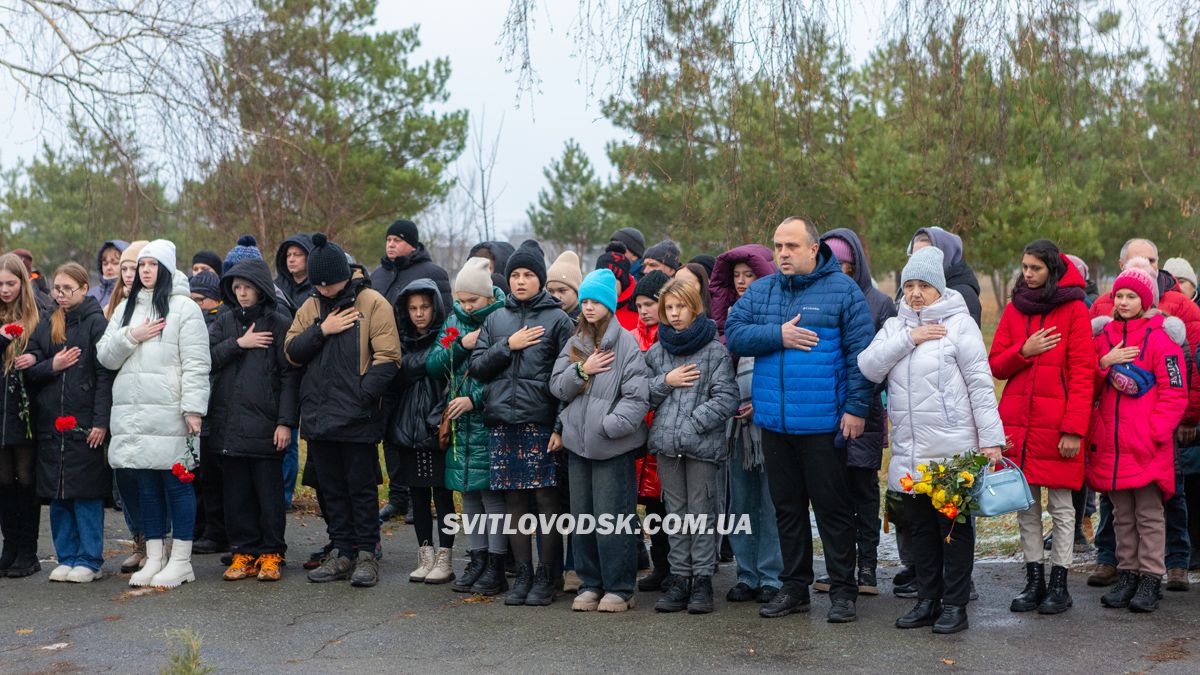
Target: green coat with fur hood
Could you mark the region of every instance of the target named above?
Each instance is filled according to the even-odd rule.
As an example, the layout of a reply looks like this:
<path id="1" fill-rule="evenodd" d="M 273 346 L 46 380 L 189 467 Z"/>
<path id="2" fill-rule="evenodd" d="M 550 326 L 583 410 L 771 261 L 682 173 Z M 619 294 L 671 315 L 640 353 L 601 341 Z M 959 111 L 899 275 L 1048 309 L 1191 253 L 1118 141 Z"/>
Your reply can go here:
<path id="1" fill-rule="evenodd" d="M 470 352 L 461 345 L 461 337 L 480 328 L 488 315 L 504 306 L 505 296 L 502 290 L 494 287 L 492 303 L 472 313 L 467 313 L 456 299 L 453 305 L 453 312 L 446 321 L 436 343 L 431 349 L 426 364 L 427 371 L 431 376 L 443 378 L 447 381 L 447 401 L 462 396 L 469 396 L 475 408 L 455 421 L 455 443 L 446 451 L 445 468 L 445 485 L 447 489 L 464 492 L 488 489 L 490 485 L 490 458 L 488 446 L 490 431 L 484 423 L 482 411 L 485 400 L 483 384 L 468 376 L 468 364 Z M 459 333 L 449 348 L 443 346 L 442 341 L 451 329 Z"/>

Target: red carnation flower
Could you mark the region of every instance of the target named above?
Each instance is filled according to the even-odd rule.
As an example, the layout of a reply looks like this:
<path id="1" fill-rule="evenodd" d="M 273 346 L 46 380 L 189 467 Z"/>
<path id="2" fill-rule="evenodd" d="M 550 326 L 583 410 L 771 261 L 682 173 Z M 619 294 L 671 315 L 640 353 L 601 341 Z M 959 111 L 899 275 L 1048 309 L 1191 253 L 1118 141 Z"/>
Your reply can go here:
<path id="1" fill-rule="evenodd" d="M 55 419 L 55 428 L 60 434 L 74 429 L 77 427 L 77 419 L 73 416 L 62 416 Z"/>
<path id="2" fill-rule="evenodd" d="M 191 472 L 186 472 L 179 476 L 180 482 L 185 483 L 189 483 L 193 482 L 195 475 Z"/>
<path id="3" fill-rule="evenodd" d="M 172 472 L 174 476 L 179 477 L 188 472 L 185 466 L 180 463 L 175 463 L 172 467 Z"/>
<path id="4" fill-rule="evenodd" d="M 445 330 L 445 334 L 440 341 L 440 344 L 445 348 L 449 349 L 459 337 L 460 333 L 457 328 L 451 327 Z"/>
<path id="5" fill-rule="evenodd" d="M 17 323 L 11 323 L 3 326 L 3 332 L 12 339 L 20 336 L 23 334 L 24 330 L 23 326 Z"/>

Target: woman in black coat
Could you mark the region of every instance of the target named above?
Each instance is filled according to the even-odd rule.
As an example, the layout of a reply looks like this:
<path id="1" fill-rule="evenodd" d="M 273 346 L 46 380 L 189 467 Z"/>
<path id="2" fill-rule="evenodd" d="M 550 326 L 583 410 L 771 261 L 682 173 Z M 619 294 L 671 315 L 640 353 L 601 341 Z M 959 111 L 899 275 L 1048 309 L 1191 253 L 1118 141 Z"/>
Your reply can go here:
<path id="1" fill-rule="evenodd" d="M 290 312 L 278 303 L 269 269 L 262 259 L 250 259 L 234 265 L 221 280 L 221 293 L 229 311 L 221 313 L 209 330 L 213 381 L 208 420 L 209 436 L 205 442 L 205 452 L 219 461 L 224 483 L 223 497 L 225 522 L 234 558 L 223 576 L 227 581 L 256 577 L 261 581 L 279 580 L 286 546 L 284 538 L 286 514 L 281 475 L 284 452 L 299 421 L 299 371 L 288 362 L 284 353 L 285 338 L 291 323 Z"/>
<path id="2" fill-rule="evenodd" d="M 437 527 L 438 541 L 436 552 L 433 543 L 433 532 L 436 525 L 429 505 L 433 501 L 439 518 L 455 512 L 453 493 L 445 488 L 445 454 L 438 445 L 436 420 L 431 420 L 431 413 L 445 400 L 442 378 L 428 375 L 426 361 L 447 316 L 439 288 L 433 280 L 418 279 L 408 284 L 400 293 L 395 303 L 396 321 L 401 343 L 401 368 L 392 385 L 390 397 L 394 402 L 386 430 L 386 449 L 390 450 L 389 465 L 397 465 L 394 477 L 408 487 L 413 501 L 413 527 L 418 540 L 418 566 L 410 573 L 409 581 L 439 584 L 453 580 L 452 555 L 454 536 Z"/>
<path id="3" fill-rule="evenodd" d="M 50 573 L 50 581 L 89 582 L 99 578 L 103 557 L 103 519 L 104 499 L 111 495 L 112 478 L 104 452 L 112 400 L 113 372 L 100 366 L 96 358 L 96 345 L 108 325 L 97 299 L 86 295 L 89 289 L 87 270 L 76 263 L 67 263 L 57 269 L 52 280 L 57 309 L 45 318 L 31 337 L 28 350 L 38 361 L 25 374 L 35 394 L 37 457 L 36 485 L 38 497 L 50 500 L 51 528 L 59 565 Z"/>

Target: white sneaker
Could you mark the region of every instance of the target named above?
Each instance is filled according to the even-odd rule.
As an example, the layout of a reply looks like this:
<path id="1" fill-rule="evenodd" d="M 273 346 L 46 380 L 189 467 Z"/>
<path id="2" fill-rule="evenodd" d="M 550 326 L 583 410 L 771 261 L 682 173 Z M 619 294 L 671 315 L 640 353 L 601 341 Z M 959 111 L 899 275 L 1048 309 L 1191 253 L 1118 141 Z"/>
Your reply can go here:
<path id="1" fill-rule="evenodd" d="M 170 558 L 166 566 L 152 578 L 150 585 L 156 587 L 175 588 L 184 583 L 195 581 L 194 571 L 190 562 L 193 541 L 189 540 L 173 540 Z"/>
<path id="2" fill-rule="evenodd" d="M 59 565 L 49 574 L 49 582 L 62 582 L 67 581 L 68 576 L 73 568 L 69 565 Z"/>
<path id="3" fill-rule="evenodd" d="M 572 604 L 571 610 L 581 612 L 596 611 L 599 606 L 601 598 L 600 594 L 595 591 L 587 591 L 577 595 Z"/>
<path id="4" fill-rule="evenodd" d="M 421 546 L 418 550 L 418 567 L 409 574 L 409 581 L 419 583 L 424 582 L 433 569 L 435 564 L 435 558 L 434 547 L 430 546 Z"/>
<path id="5" fill-rule="evenodd" d="M 73 583 L 89 583 L 98 579 L 101 577 L 101 572 L 92 570 L 83 566 L 75 566 L 66 577 L 66 581 Z"/>
<path id="6" fill-rule="evenodd" d="M 154 576 L 162 570 L 165 564 L 164 555 L 164 539 L 153 539 L 145 541 L 146 553 L 142 568 L 130 577 L 129 585 L 140 587 L 150 586 Z"/>
<path id="7" fill-rule="evenodd" d="M 424 579 L 425 583 L 430 584 L 439 584 L 446 583 L 455 579 L 452 563 L 452 549 L 448 548 L 438 548 L 436 554 L 435 561 L 433 566 Z"/>

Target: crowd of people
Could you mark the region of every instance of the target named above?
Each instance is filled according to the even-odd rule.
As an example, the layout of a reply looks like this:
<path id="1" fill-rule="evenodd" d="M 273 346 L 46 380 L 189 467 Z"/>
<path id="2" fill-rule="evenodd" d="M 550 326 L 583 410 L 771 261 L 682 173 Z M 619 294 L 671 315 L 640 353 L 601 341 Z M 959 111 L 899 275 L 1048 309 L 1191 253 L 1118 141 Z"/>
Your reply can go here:
<path id="1" fill-rule="evenodd" d="M 1018 465 L 1033 488 L 1035 504 L 1018 515 L 1027 582 L 1010 603 L 1012 612 L 1063 613 L 1073 605 L 1067 581 L 1075 552 L 1090 546 L 1081 523 L 1097 508 L 1097 566 L 1087 583 L 1109 587 L 1102 605 L 1152 613 L 1166 590 L 1187 591 L 1200 517 L 1200 379 L 1195 376 L 1200 327 L 1196 272 L 1183 258 L 1160 263 L 1153 241 L 1127 241 L 1111 291 L 1101 296 L 1086 264 L 1045 239 L 1031 242 L 1012 263 L 1019 271 L 989 350 L 984 341 L 979 285 L 956 235 L 934 226 L 914 232 L 895 298 L 876 287 L 863 241 L 849 228 L 821 233 L 811 219 L 792 216 L 774 230 L 771 249 L 753 243 L 686 261 L 673 240 L 649 246 L 637 228 L 619 229 L 585 277 L 580 251 L 565 251 L 549 264 L 539 243 L 481 242 L 453 277 L 433 261 L 412 220 L 388 226 L 380 265 L 370 273 L 323 233 L 297 234 L 280 244 L 271 270 L 253 237 L 242 237 L 225 257 L 201 250 L 184 274 L 171 241 L 104 241 L 92 273 L 73 261 L 42 278 L 26 250 L 0 256 L 0 345 L 5 363 L 0 425 L 0 576 L 25 577 L 37 571 L 40 507 L 48 502 L 56 561 L 49 581 L 87 583 L 102 577 L 105 505 L 118 504 L 137 549 L 119 565 L 133 586 L 173 587 L 196 580 L 192 555 L 227 552 L 224 580 L 279 580 L 287 559 L 286 522 L 297 480 L 314 489 L 329 543 L 303 561 L 309 582 L 374 586 L 379 580 L 380 523 L 402 514 L 412 524 L 419 551 L 409 581 L 504 598 L 505 605 L 548 605 L 568 591 L 576 611 L 623 612 L 633 607 L 637 591 L 654 592 L 656 612 L 713 612 L 713 578 L 723 559 L 737 565 L 727 602 L 759 602 L 762 618 L 810 610 L 810 589 L 829 593 L 828 622 L 854 622 L 858 594 L 876 594 L 881 511 L 895 528 L 902 567 L 892 580 L 894 594 L 918 601 L 895 625 L 951 633 L 967 629 L 975 552 L 974 521 L 955 522 L 905 483 L 927 466 L 970 451 Z M 461 495 L 462 519 L 638 514 L 745 517 L 750 527 L 729 532 L 673 530 L 651 533 L 580 531 L 569 534 L 467 529 L 466 567 L 454 570 L 454 493 Z M 811 507 L 823 547 L 826 575 L 815 576 Z M 387 503 L 379 509 L 380 443 L 389 483 Z M 878 483 L 888 448 L 886 499 Z M 1043 532 L 1043 494 L 1053 526 Z M 308 449 L 300 478 L 298 438 Z"/>

